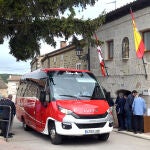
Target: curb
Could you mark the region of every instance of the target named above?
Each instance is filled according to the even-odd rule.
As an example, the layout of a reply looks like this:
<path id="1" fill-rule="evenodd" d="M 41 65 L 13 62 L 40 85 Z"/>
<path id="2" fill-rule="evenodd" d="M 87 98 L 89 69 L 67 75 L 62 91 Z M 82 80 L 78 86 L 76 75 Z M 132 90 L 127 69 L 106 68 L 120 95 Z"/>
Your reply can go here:
<path id="1" fill-rule="evenodd" d="M 150 133 L 148 136 L 146 133 L 138 134 L 140 133 L 135 134 L 132 132 L 122 131 L 118 131 L 118 129 L 113 129 L 113 131 L 119 133 L 128 135 L 140 138 L 148 140 L 150 140 Z"/>
<path id="2" fill-rule="evenodd" d="M 0 144 L 6 143 L 6 139 L 5 141 L 3 137 L 0 137 Z"/>

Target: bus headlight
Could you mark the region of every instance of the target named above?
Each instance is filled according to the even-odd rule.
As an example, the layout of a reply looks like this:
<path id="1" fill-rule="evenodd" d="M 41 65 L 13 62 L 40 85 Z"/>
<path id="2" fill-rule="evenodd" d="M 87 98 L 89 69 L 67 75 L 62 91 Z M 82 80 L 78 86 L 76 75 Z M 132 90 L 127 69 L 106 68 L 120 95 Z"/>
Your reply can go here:
<path id="1" fill-rule="evenodd" d="M 59 111 L 65 114 L 69 115 L 73 112 L 71 110 L 63 108 L 64 107 L 58 106 Z"/>

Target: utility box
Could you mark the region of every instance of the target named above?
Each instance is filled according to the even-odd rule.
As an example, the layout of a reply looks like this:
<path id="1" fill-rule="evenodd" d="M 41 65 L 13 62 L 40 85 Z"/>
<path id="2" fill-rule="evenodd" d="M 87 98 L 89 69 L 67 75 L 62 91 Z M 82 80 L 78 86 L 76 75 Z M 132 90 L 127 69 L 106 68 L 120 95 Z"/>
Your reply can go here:
<path id="1" fill-rule="evenodd" d="M 144 116 L 144 133 L 150 132 L 150 116 Z"/>

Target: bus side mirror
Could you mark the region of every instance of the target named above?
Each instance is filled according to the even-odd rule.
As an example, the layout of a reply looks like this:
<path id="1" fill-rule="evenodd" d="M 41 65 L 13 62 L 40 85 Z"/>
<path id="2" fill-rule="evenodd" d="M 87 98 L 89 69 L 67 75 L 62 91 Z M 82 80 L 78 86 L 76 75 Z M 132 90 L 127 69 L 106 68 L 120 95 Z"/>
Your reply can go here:
<path id="1" fill-rule="evenodd" d="M 40 100 L 42 103 L 46 101 L 46 91 L 41 91 L 40 94 Z"/>

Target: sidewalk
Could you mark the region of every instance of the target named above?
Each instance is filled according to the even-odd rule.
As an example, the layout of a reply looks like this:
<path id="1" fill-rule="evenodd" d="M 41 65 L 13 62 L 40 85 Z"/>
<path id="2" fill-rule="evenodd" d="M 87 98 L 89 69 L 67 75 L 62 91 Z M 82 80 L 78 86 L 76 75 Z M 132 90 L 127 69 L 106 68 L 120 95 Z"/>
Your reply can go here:
<path id="1" fill-rule="evenodd" d="M 133 132 L 123 131 L 118 131 L 118 129 L 116 128 L 114 128 L 113 131 L 116 132 L 123 134 L 125 134 L 136 137 L 148 140 L 150 140 L 150 132 L 146 133 L 138 134 L 140 133 L 134 134 Z"/>

